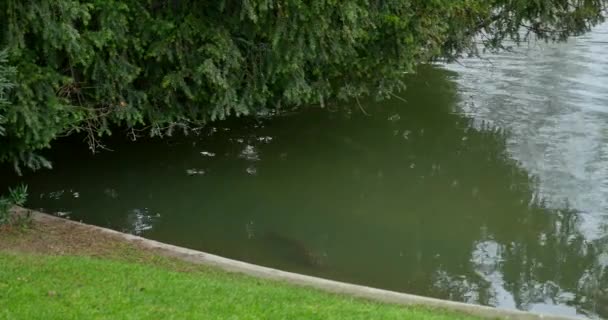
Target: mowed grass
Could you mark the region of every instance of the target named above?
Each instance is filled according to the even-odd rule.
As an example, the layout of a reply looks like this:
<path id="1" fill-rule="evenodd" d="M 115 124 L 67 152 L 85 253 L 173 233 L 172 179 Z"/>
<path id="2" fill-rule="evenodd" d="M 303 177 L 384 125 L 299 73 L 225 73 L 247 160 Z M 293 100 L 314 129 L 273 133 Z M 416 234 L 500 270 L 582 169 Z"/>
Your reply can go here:
<path id="1" fill-rule="evenodd" d="M 0 252 L 0 319 L 426 319 L 430 320 L 451 319 L 476 319 L 468 316 L 436 310 L 383 304 L 318 291 L 216 270 L 207 267 L 179 265 L 163 262 L 162 258 L 154 263 L 92 258 L 84 256 L 55 256 Z"/>

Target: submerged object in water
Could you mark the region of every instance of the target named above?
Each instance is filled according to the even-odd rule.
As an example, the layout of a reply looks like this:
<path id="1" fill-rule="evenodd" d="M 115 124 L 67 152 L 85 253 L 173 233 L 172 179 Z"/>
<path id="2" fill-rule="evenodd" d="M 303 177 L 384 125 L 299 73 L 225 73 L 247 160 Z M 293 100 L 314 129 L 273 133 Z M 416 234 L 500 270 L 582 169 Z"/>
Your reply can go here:
<path id="1" fill-rule="evenodd" d="M 272 231 L 269 231 L 264 234 L 261 240 L 268 242 L 271 247 L 276 250 L 275 254 L 283 257 L 290 262 L 298 265 L 317 268 L 325 265 L 321 255 L 318 254 L 312 250 L 301 241 L 289 236 Z"/>

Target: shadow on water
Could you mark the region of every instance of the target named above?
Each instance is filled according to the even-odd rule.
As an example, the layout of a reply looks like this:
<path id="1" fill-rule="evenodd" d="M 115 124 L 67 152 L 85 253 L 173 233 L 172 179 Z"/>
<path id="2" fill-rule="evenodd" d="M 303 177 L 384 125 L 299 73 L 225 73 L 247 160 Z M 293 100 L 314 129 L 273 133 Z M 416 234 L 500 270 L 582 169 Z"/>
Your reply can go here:
<path id="1" fill-rule="evenodd" d="M 33 194 L 29 206 L 87 222 L 143 235 L 150 238 L 283 269 L 399 291 L 480 304 L 553 313 L 608 317 L 608 287 L 606 241 L 586 239 L 577 226 L 580 216 L 575 210 L 547 208 L 535 190 L 536 181 L 506 154 L 507 134 L 493 127 L 476 124 L 457 112 L 458 94 L 446 71 L 425 67 L 411 79 L 402 100 L 362 103 L 370 116 L 364 116 L 356 105 L 349 109 L 330 110 L 312 109 L 296 114 L 259 121 L 242 120 L 206 129 L 199 136 L 174 138 L 166 140 L 143 139 L 136 143 L 117 140 L 107 142 L 114 151 L 93 156 L 73 150 L 73 143 L 59 144 L 49 156 L 55 163 L 55 169 L 23 177 Z"/>

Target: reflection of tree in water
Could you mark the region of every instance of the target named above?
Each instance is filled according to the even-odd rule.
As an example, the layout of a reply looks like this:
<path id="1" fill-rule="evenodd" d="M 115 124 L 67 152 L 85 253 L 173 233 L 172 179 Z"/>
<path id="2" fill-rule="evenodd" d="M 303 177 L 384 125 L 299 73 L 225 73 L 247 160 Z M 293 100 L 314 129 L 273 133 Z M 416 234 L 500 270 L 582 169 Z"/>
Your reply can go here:
<path id="1" fill-rule="evenodd" d="M 470 140 L 479 140 L 470 144 L 484 147 L 480 154 L 474 150 L 468 150 L 475 159 L 483 155 L 493 168 L 485 173 L 495 175 L 490 177 L 512 183 L 502 190 L 483 185 L 484 177 L 463 165 L 458 173 L 460 190 L 470 187 L 481 192 L 501 192 L 501 196 L 478 195 L 478 201 L 464 194 L 458 195 L 465 201 L 476 202 L 477 210 L 469 210 L 475 217 L 471 220 L 474 227 L 460 232 L 471 233 L 471 237 L 466 243 L 471 243 L 467 253 L 460 253 L 470 259 L 463 268 L 452 262 L 442 263 L 441 259 L 426 263 L 428 270 L 433 270 L 428 280 L 433 283 L 429 294 L 461 301 L 493 305 L 508 306 L 512 303 L 516 308 L 529 310 L 536 304 L 572 305 L 578 313 L 608 317 L 608 240 L 588 241 L 580 227 L 580 212 L 566 208 L 561 210 L 549 209 L 535 195 L 533 179 L 504 154 L 505 135 L 495 130 L 470 130 L 466 134 L 456 135 L 455 141 L 464 137 Z M 454 200 L 454 210 L 458 213 L 460 208 L 471 209 L 471 205 L 459 205 Z M 457 222 L 450 223 L 450 218 L 443 217 L 447 225 L 465 227 Z M 484 199 L 489 200 L 501 199 L 498 203 L 484 203 Z M 475 161 L 465 154 L 460 161 Z"/>
<path id="2" fill-rule="evenodd" d="M 526 223 L 522 225 L 522 229 L 528 229 L 527 233 L 520 235 L 528 238 L 518 242 L 503 243 L 504 251 L 503 257 L 504 263 L 500 268 L 505 275 L 505 286 L 513 295 L 518 307 L 528 309 L 531 304 L 549 301 L 558 304 L 566 304 L 575 306 L 583 313 L 597 313 L 607 316 L 608 312 L 602 304 L 606 303 L 604 295 L 608 292 L 601 292 L 602 288 L 608 288 L 606 261 L 601 261 L 605 256 L 606 247 L 601 244 L 587 241 L 578 228 L 578 213 L 572 210 L 556 211 L 547 210 L 549 213 L 538 213 L 534 216 L 543 220 L 535 223 Z M 543 208 L 534 208 L 533 210 L 541 211 Z"/>
<path id="3" fill-rule="evenodd" d="M 367 107 L 369 112 L 374 111 L 374 119 L 359 120 L 352 115 L 347 122 L 326 129 L 335 141 L 324 147 L 338 149 L 339 157 L 323 157 L 316 168 L 325 175 L 326 190 L 331 190 L 326 201 L 338 202 L 344 208 L 324 217 L 322 221 L 338 229 L 339 245 L 329 256 L 336 270 L 331 276 L 339 279 L 408 292 L 475 303 L 540 311 L 551 305 L 570 306 L 582 314 L 607 316 L 606 302 L 600 289 L 608 287 L 606 246 L 586 240 L 579 224 L 580 213 L 571 209 L 558 210 L 547 208 L 535 192 L 536 181 L 506 154 L 506 133 L 488 126 L 472 130 L 471 120 L 450 112 L 454 99 L 444 75 L 428 74 L 426 70 L 409 87 L 406 99 L 411 102 L 406 108 L 398 103 Z M 301 151 L 289 150 L 290 157 L 311 161 L 304 152 L 317 148 L 316 143 L 328 134 L 318 135 L 315 125 L 311 125 L 308 139 L 299 138 Z M 308 215 L 293 224 L 295 230 L 317 220 L 310 216 L 324 211 L 322 206 L 311 206 Z M 274 144 L 260 150 L 263 155 L 284 151 L 285 146 Z M 319 188 L 315 176 L 310 181 L 300 180 L 301 185 Z M 380 144 L 379 139 L 386 139 L 387 131 L 392 132 L 393 140 Z M 343 189 L 344 183 L 355 183 L 357 188 Z M 364 121 L 377 121 L 372 131 Z M 303 163 L 294 162 L 289 168 L 305 167 Z M 325 168 L 323 162 L 332 163 L 331 168 Z M 271 171 L 261 163 L 261 171 Z M 322 123 L 319 119 L 311 119 L 311 123 Z M 366 212 L 375 214 L 371 219 Z M 356 129 L 365 126 L 366 130 Z"/>
<path id="4" fill-rule="evenodd" d="M 437 272 L 435 285 L 445 294 L 458 300 L 495 305 L 501 305 L 497 300 L 504 290 L 509 292 L 516 307 L 528 310 L 534 304 L 543 303 L 575 306 L 580 313 L 607 315 L 606 304 L 606 291 L 601 291 L 608 286 L 605 245 L 586 241 L 577 228 L 577 215 L 573 210 L 563 212 L 537 212 L 534 217 L 543 216 L 543 223 L 524 222 L 521 226 L 522 232 L 498 239 L 497 235 L 488 235 L 478 241 L 472 253 L 471 265 L 472 273 L 462 279 L 450 279 L 446 281 L 442 272 Z"/>

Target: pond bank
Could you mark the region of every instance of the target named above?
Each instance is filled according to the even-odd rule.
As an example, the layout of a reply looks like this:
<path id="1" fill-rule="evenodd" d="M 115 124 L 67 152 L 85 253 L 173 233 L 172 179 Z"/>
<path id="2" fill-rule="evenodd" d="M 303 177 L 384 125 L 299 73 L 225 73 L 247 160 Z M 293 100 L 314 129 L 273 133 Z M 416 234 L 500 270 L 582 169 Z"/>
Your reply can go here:
<path id="1" fill-rule="evenodd" d="M 465 319 L 469 316 L 485 318 L 520 319 L 568 319 L 554 316 L 545 316 L 509 310 L 503 310 L 427 298 L 306 276 L 254 265 L 184 248 L 174 246 L 111 230 L 59 218 L 33 211 L 34 224 L 32 230 L 21 233 L 16 232 L 0 234 L 0 260 L 10 268 L 0 271 L 0 286 L 9 286 L 14 277 L 22 278 L 21 273 L 38 275 L 37 282 L 68 276 L 66 266 L 77 269 L 83 269 L 90 274 L 92 269 L 102 268 L 110 273 L 102 273 L 101 284 L 105 285 L 128 279 L 119 272 L 152 274 L 167 286 L 190 281 L 200 284 L 208 280 L 213 282 L 215 286 L 222 286 L 225 280 L 236 288 L 219 288 L 235 295 L 233 290 L 239 290 L 238 297 L 251 302 L 251 308 L 265 309 L 263 304 L 272 305 L 276 312 L 273 316 L 283 318 L 288 314 L 298 317 L 315 315 L 322 319 L 330 315 L 334 318 L 349 317 L 358 312 L 368 312 L 366 317 L 391 318 L 405 318 L 414 316 L 421 319 Z M 173 276 L 162 272 L 189 271 L 201 272 L 196 276 L 191 275 Z M 340 294 L 330 295 L 305 288 L 295 288 L 279 282 Z M 97 285 L 96 279 L 86 278 L 84 283 Z M 101 261 L 74 257 L 101 257 Z M 51 289 L 46 293 L 50 298 L 58 293 Z M 12 294 L 5 305 L 13 305 L 20 301 L 11 301 Z M 15 209 L 16 214 L 24 213 L 26 209 Z M 176 282 L 175 277 L 191 277 Z M 197 297 L 184 298 L 180 300 L 196 300 Z M 209 296 L 202 296 L 197 299 L 209 300 Z M 17 276 L 5 270 L 16 270 Z M 67 258 L 56 258 L 51 256 L 71 256 Z M 136 299 L 126 294 L 127 300 Z M 294 301 L 284 300 L 296 297 Z M 37 273 L 45 270 L 50 273 Z M 225 305 L 228 311 L 231 305 Z M 236 275 L 235 272 L 248 276 Z"/>

